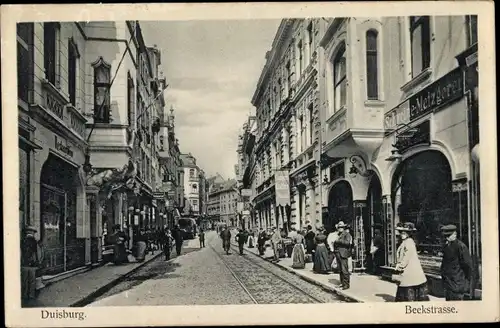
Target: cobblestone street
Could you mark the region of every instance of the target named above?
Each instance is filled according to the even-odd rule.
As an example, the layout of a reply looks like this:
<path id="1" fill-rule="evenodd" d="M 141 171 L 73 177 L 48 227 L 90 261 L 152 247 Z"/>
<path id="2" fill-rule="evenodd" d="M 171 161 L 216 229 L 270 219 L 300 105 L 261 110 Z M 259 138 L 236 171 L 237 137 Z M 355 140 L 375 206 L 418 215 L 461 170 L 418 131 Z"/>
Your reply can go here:
<path id="1" fill-rule="evenodd" d="M 235 304 L 274 304 L 297 303 L 340 302 L 336 296 L 289 273 L 251 254 L 240 256 L 234 248 L 230 255 L 223 254 L 219 238 L 213 231 L 207 235 L 207 247 L 202 249 L 192 248 L 184 248 L 181 256 L 166 263 L 161 256 L 148 264 L 87 306 L 161 305 L 212 305 Z"/>

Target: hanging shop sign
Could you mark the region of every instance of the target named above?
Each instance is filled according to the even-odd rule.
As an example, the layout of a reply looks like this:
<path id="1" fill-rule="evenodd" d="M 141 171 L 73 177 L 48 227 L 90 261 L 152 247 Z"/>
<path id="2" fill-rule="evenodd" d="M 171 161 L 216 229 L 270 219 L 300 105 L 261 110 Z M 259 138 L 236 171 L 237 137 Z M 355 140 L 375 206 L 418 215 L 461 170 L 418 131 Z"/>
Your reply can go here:
<path id="1" fill-rule="evenodd" d="M 400 153 L 403 152 L 411 147 L 422 144 L 430 145 L 430 121 L 428 120 L 412 128 L 414 132 L 410 134 L 402 133 L 396 137 L 396 142 L 394 146 Z"/>
<path id="2" fill-rule="evenodd" d="M 283 206 L 290 205 L 290 187 L 289 174 L 288 170 L 276 170 L 275 173 L 275 188 L 276 202 L 276 206 Z"/>
<path id="3" fill-rule="evenodd" d="M 464 94 L 464 88 L 463 73 L 461 68 L 456 68 L 414 95 L 409 99 L 410 113 L 410 120 L 412 121 L 428 113 L 436 110 L 452 102 L 461 98 Z"/>

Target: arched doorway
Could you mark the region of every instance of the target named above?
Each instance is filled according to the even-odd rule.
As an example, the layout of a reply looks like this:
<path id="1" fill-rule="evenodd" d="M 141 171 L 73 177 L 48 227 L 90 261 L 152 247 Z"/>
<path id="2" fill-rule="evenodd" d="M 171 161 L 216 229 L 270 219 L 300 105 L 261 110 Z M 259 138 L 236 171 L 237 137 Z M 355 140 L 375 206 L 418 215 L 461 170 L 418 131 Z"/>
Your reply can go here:
<path id="1" fill-rule="evenodd" d="M 77 238 L 77 187 L 80 183 L 77 168 L 68 163 L 55 155 L 50 154 L 42 167 L 40 182 L 40 236 L 44 250 L 44 260 L 41 266 L 41 274 L 55 274 L 74 269 L 85 264 L 85 244 L 84 239 Z"/>
<path id="2" fill-rule="evenodd" d="M 439 256 L 441 249 L 441 226 L 447 224 L 456 224 L 460 229 L 461 222 L 454 217 L 453 212 L 452 178 L 451 169 L 447 159 L 440 151 L 429 150 L 416 154 L 402 162 L 395 175 L 391 184 L 393 210 L 395 214 L 395 222 L 413 222 L 416 227 L 415 240 L 419 255 L 433 259 Z M 438 263 L 430 263 L 429 271 L 438 271 Z"/>
<path id="3" fill-rule="evenodd" d="M 373 173 L 369 185 L 367 197 L 367 203 L 368 215 L 364 215 L 364 224 L 365 246 L 366 254 L 370 254 L 370 252 L 373 240 L 373 246 L 377 248 L 377 250 L 373 256 L 367 256 L 367 271 L 375 272 L 375 268 L 386 264 L 385 261 L 385 226 L 382 199 L 382 189 L 380 180 L 377 174 Z"/>
<path id="4" fill-rule="evenodd" d="M 341 221 L 351 226 L 351 230 L 354 226 L 353 217 L 353 194 L 352 189 L 350 185 L 347 181 L 343 180 L 335 184 L 330 190 L 328 198 L 328 214 L 327 218 L 323 223 L 324 227 L 329 231 L 333 230 L 335 224 Z"/>

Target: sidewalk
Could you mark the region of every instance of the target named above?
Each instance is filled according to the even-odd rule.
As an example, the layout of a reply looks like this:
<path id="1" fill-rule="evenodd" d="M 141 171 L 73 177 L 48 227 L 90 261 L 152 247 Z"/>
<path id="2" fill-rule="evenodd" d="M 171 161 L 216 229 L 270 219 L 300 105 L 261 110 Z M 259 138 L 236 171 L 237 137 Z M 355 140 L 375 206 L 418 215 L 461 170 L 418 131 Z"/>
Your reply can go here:
<path id="1" fill-rule="evenodd" d="M 312 271 L 313 263 L 306 263 L 305 269 L 296 269 L 292 268 L 292 258 L 282 258 L 279 262 L 274 264 L 294 274 L 311 283 L 318 285 L 325 289 L 337 294 L 354 302 L 368 303 L 373 302 L 393 302 L 396 293 L 397 285 L 391 282 L 383 280 L 377 276 L 360 273 L 353 273 L 351 276 L 350 288 L 347 290 L 343 290 L 338 287 L 340 284 L 339 275 L 334 273 L 326 275 L 316 274 Z M 268 247 L 263 258 L 268 259 L 272 258 L 273 254 L 272 248 Z M 245 246 L 247 251 L 260 257 L 257 248 L 249 248 Z M 444 299 L 429 295 L 430 301 L 440 301 Z"/>
<path id="2" fill-rule="evenodd" d="M 163 255 L 163 252 L 156 250 L 154 255 L 148 254 L 143 262 L 134 262 L 121 265 L 116 265 L 109 263 L 85 272 L 77 274 L 47 286 L 41 290 L 33 306 L 31 307 L 78 307 L 83 306 L 90 300 L 102 294 L 128 277 L 142 267 L 156 258 Z M 199 243 L 197 239 L 192 240 L 186 240 L 183 245 L 183 248 L 190 248 L 199 247 Z M 172 260 L 176 257 L 174 249 L 172 252 Z"/>

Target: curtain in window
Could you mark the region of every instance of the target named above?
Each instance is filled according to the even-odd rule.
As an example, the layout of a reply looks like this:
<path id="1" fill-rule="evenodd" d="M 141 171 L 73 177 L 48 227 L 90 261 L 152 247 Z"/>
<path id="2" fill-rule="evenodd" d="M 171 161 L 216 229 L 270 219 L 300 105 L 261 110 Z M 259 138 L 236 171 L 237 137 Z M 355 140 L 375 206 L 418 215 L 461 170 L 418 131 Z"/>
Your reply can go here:
<path id="1" fill-rule="evenodd" d="M 110 98 L 109 91 L 110 75 L 110 71 L 108 67 L 102 65 L 95 68 L 94 74 L 95 108 L 94 106 L 96 120 L 100 122 L 109 122 Z"/>

